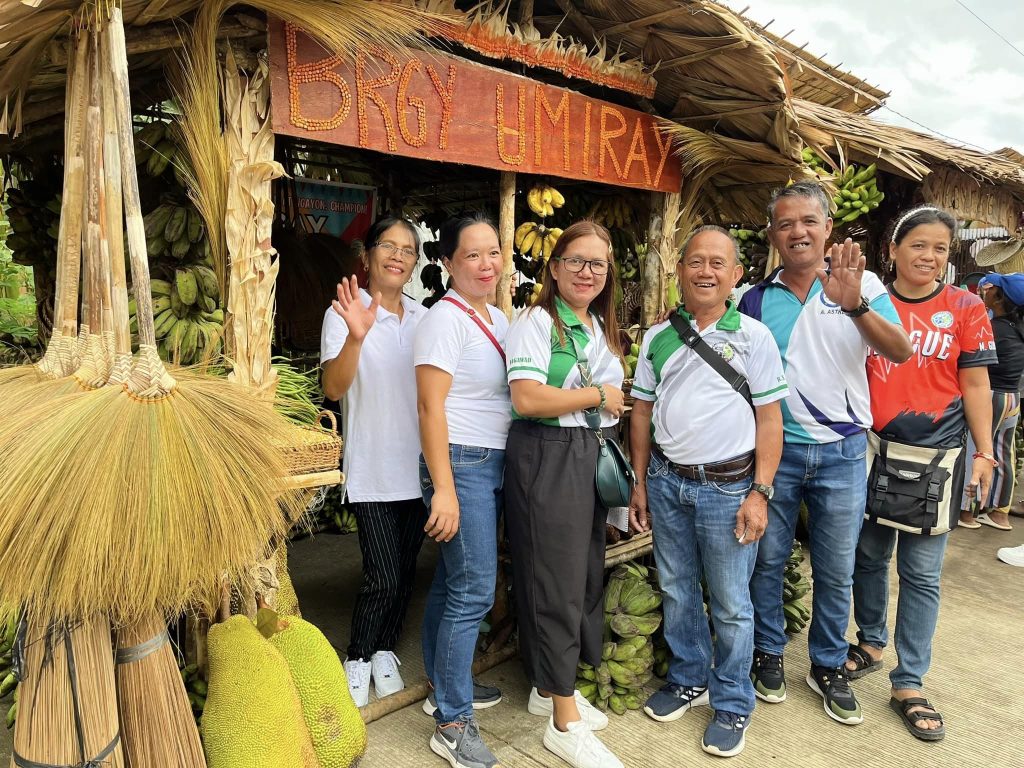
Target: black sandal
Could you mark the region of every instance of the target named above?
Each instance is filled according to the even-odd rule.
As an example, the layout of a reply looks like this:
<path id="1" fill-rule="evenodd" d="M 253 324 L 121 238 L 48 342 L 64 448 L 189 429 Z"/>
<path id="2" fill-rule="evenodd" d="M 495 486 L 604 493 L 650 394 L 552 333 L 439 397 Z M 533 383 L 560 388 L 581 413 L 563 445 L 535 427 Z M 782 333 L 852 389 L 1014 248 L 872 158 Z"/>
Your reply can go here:
<path id="1" fill-rule="evenodd" d="M 938 741 L 943 739 L 945 734 L 943 719 L 941 715 L 925 698 L 917 697 L 911 697 L 902 700 L 892 697 L 889 703 L 891 708 L 899 715 L 909 732 L 918 739 L 925 741 Z M 924 729 L 917 726 L 916 722 L 921 720 L 937 721 L 940 725 L 938 729 Z M 913 712 L 908 712 L 915 707 L 926 707 L 929 711 L 920 710 Z"/>
<path id="2" fill-rule="evenodd" d="M 846 667 L 847 676 L 851 679 L 858 679 L 872 672 L 879 670 L 883 665 L 883 659 L 875 660 L 858 645 L 850 644 L 848 650 L 847 659 L 854 662 L 855 666 L 852 670 Z"/>

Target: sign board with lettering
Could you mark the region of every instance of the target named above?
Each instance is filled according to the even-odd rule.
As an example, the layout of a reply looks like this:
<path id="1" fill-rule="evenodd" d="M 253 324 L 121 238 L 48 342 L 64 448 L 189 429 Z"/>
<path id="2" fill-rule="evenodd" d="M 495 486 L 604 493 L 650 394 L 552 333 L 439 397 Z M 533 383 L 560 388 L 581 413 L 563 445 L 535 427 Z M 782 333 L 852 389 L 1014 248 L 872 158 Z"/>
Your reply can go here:
<path id="1" fill-rule="evenodd" d="M 293 183 L 296 203 L 295 215 L 302 230 L 311 233 L 328 234 L 348 242 L 365 237 L 375 216 L 376 187 L 322 181 L 304 178 L 296 178 Z"/>
<path id="2" fill-rule="evenodd" d="M 361 50 L 348 59 L 332 55 L 300 29 L 279 20 L 272 20 L 269 27 L 272 98 L 272 123 L 275 133 L 441 162 L 459 163 L 522 173 L 572 178 L 640 189 L 679 192 L 681 185 L 681 168 L 670 141 L 650 115 L 434 51 L 406 51 Z"/>

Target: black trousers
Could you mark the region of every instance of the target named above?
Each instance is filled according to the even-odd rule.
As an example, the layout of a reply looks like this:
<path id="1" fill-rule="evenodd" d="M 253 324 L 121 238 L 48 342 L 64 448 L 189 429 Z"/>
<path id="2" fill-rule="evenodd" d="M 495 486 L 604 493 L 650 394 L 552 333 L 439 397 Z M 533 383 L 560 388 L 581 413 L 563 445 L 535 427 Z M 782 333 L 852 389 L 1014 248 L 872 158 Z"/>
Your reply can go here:
<path id="1" fill-rule="evenodd" d="M 353 613 L 348 658 L 369 660 L 375 651 L 395 649 L 413 590 L 417 557 L 425 536 L 424 528 L 428 513 L 421 498 L 402 501 L 353 503 L 349 505 L 356 517 L 363 568 L 363 576 Z"/>
<path id="2" fill-rule="evenodd" d="M 506 449 L 505 488 L 506 527 L 511 549 L 521 651 L 528 677 L 536 688 L 561 696 L 572 696 L 575 687 L 576 671 L 580 658 L 597 666 L 602 653 L 605 537 L 607 511 L 596 498 L 595 477 L 598 447 L 595 434 L 587 428 L 562 428 L 518 420 L 513 422 Z"/>

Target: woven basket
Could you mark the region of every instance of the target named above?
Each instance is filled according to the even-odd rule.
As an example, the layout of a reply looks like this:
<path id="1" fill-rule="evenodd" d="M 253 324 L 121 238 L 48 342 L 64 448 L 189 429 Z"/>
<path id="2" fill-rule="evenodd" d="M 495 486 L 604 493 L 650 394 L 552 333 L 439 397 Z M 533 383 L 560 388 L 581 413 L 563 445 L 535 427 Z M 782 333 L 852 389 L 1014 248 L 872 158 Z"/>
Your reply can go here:
<path id="1" fill-rule="evenodd" d="M 288 445 L 282 447 L 285 458 L 286 467 L 290 475 L 306 475 L 338 469 L 341 461 L 343 443 L 341 438 L 337 433 L 337 422 L 334 412 L 325 410 L 320 413 L 318 421 L 326 416 L 331 424 L 331 430 L 318 426 L 295 426 L 293 439 Z"/>

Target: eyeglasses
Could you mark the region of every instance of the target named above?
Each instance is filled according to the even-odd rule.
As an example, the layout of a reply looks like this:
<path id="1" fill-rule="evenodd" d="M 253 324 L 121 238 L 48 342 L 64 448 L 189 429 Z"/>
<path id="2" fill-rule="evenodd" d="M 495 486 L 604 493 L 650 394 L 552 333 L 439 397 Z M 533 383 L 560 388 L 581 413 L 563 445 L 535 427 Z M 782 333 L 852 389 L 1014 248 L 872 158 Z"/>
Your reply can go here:
<path id="1" fill-rule="evenodd" d="M 611 263 L 607 260 L 587 260 L 576 257 L 570 257 L 568 258 L 559 258 L 558 261 L 562 263 L 567 270 L 572 273 L 578 273 L 582 272 L 585 266 L 589 265 L 591 273 L 595 276 L 607 276 Z"/>
<path id="2" fill-rule="evenodd" d="M 376 243 L 371 247 L 381 248 L 389 255 L 399 254 L 403 258 L 407 260 L 414 260 L 418 259 L 418 252 L 411 249 L 399 247 L 387 241 L 381 241 Z"/>

